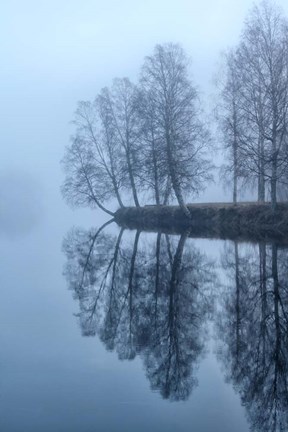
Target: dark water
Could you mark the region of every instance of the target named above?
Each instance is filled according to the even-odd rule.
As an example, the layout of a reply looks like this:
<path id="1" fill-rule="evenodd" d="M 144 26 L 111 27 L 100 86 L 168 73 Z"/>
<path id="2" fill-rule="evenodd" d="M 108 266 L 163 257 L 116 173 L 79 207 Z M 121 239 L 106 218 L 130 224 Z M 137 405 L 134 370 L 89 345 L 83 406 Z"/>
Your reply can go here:
<path id="1" fill-rule="evenodd" d="M 1 305 L 0 408 L 0 431 L 39 431 L 154 431 L 269 431 L 288 430 L 287 350 L 288 344 L 288 253 L 276 244 L 252 244 L 191 239 L 185 233 L 180 236 L 122 230 L 114 224 L 91 229 L 80 228 L 64 229 L 65 224 L 51 218 L 43 221 L 32 231 L 16 238 L 2 238 L 1 265 L 2 299 Z"/>

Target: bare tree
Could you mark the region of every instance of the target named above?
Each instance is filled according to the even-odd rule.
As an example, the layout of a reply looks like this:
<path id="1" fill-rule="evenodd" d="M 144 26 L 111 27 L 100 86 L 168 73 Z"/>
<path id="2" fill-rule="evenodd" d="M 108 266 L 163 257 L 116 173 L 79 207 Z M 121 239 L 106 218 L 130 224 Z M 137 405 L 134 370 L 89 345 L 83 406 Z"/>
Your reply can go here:
<path id="1" fill-rule="evenodd" d="M 140 88 L 132 84 L 128 78 L 115 79 L 111 88 L 104 88 L 93 102 L 80 102 L 76 114 L 75 122 L 77 129 L 72 145 L 67 149 L 64 161 L 66 176 L 63 193 L 67 201 L 75 205 L 96 205 L 108 213 L 113 214 L 102 205 L 111 199 L 116 198 L 120 207 L 124 207 L 121 194 L 124 189 L 131 192 L 135 205 L 139 208 L 139 191 L 152 193 L 157 205 L 166 204 L 174 194 L 185 214 L 191 216 L 184 200 L 185 194 L 197 194 L 204 186 L 205 181 L 211 179 L 211 165 L 206 158 L 206 153 L 209 136 L 206 128 L 200 119 L 201 115 L 197 92 L 188 78 L 188 62 L 183 51 L 178 45 L 168 44 L 163 46 L 156 46 L 153 56 L 146 58 L 143 67 Z"/>
<path id="2" fill-rule="evenodd" d="M 137 103 L 137 92 L 136 88 L 127 77 L 122 79 L 115 79 L 111 90 L 106 89 L 101 93 L 102 102 L 106 107 L 108 116 L 109 114 L 110 127 L 113 128 L 115 136 L 122 150 L 125 159 L 122 168 L 124 176 L 126 180 L 125 187 L 132 191 L 134 202 L 137 207 L 140 205 L 137 190 L 137 174 L 139 170 L 140 163 L 139 142 L 139 121 Z M 118 156 L 121 157 L 120 151 Z"/>
<path id="3" fill-rule="evenodd" d="M 270 183 L 272 209 L 275 209 L 277 201 L 277 183 L 282 180 L 287 167 L 288 161 L 286 148 L 287 144 L 288 87 L 288 24 L 281 11 L 275 6 L 265 1 L 259 5 L 253 8 L 246 21 L 240 44 L 237 53 L 238 68 L 242 82 L 242 109 L 247 121 L 247 135 L 242 147 L 248 166 L 259 176 L 259 199 L 264 200 L 264 185 L 265 177 Z"/>
<path id="4" fill-rule="evenodd" d="M 165 153 L 165 144 L 161 130 L 157 121 L 155 100 L 151 91 L 142 89 L 139 93 L 138 102 L 139 115 L 141 126 L 141 154 L 143 155 L 141 171 L 140 170 L 142 185 L 146 187 L 148 191 L 152 191 L 153 196 L 157 205 L 166 204 L 171 193 L 170 180 Z"/>
<path id="5" fill-rule="evenodd" d="M 224 178 L 226 183 L 229 177 L 232 177 L 233 187 L 233 201 L 235 204 L 238 200 L 239 181 L 242 176 L 243 179 L 244 163 L 243 156 L 241 153 L 241 140 L 243 140 L 243 112 L 241 109 L 241 90 L 242 82 L 239 76 L 239 72 L 237 68 L 235 50 L 231 50 L 224 55 L 224 71 L 221 71 L 221 77 L 217 81 L 217 86 L 220 91 L 220 101 L 217 106 L 216 112 L 216 116 L 220 131 L 224 150 L 227 155 L 227 162 L 222 168 Z"/>
<path id="6" fill-rule="evenodd" d="M 139 125 L 136 88 L 127 78 L 115 80 L 111 90 L 105 87 L 93 102 L 79 102 L 75 115 L 76 134 L 72 139 L 72 145 L 67 147 L 63 162 L 66 178 L 62 190 L 63 194 L 67 201 L 73 205 L 80 205 L 97 206 L 108 213 L 112 215 L 111 211 L 106 209 L 103 203 L 115 197 L 120 207 L 124 207 L 121 192 L 124 188 L 132 192 L 135 205 L 139 207 L 139 202 L 136 185 L 140 171 L 141 161 L 139 149 Z"/>
<path id="7" fill-rule="evenodd" d="M 243 174 L 249 182 L 253 184 L 256 179 L 258 186 L 258 202 L 265 202 L 265 186 L 268 179 L 268 175 L 267 146 L 264 133 L 266 118 L 266 111 L 265 107 L 266 101 L 265 90 L 261 84 L 261 68 L 259 58 L 256 53 L 248 53 L 247 47 L 242 43 L 237 51 L 236 60 L 236 66 L 240 82 L 242 83 L 240 92 L 239 105 L 240 111 L 244 120 L 243 133 L 240 148 L 244 162 L 244 167 Z M 247 55 L 252 58 L 247 59 Z"/>
<path id="8" fill-rule="evenodd" d="M 92 143 L 76 136 L 72 141 L 71 146 L 66 148 L 66 153 L 62 161 L 66 175 L 62 190 L 63 195 L 69 204 L 73 206 L 81 206 L 98 207 L 108 214 L 113 215 L 113 212 L 107 209 L 103 203 L 111 198 L 112 194 L 111 186 L 106 172 L 96 159 Z"/>
<path id="9" fill-rule="evenodd" d="M 74 123 L 76 126 L 76 133 L 72 140 L 72 145 L 66 149 L 66 153 L 63 160 L 64 168 L 66 175 L 65 181 L 62 190 L 63 194 L 67 201 L 73 205 L 80 205 L 97 206 L 111 215 L 114 214 L 103 206 L 104 202 L 116 197 L 120 207 L 124 207 L 120 194 L 120 190 L 124 183 L 121 162 L 119 159 L 119 144 L 115 138 L 113 130 L 110 125 L 109 113 L 108 113 L 100 95 L 94 103 L 88 102 L 80 102 L 76 111 Z"/>
<path id="10" fill-rule="evenodd" d="M 97 107 L 99 111 L 99 115 L 101 122 L 101 141 L 102 147 L 100 155 L 103 155 L 103 161 L 114 188 L 115 195 L 120 206 L 120 207 L 124 207 L 124 205 L 120 193 L 120 189 L 124 184 L 123 162 L 123 158 L 121 158 L 121 148 L 117 139 L 115 128 L 113 126 L 113 118 L 111 114 L 110 105 L 107 105 L 108 93 L 109 92 L 107 88 L 101 90 L 100 95 L 96 99 Z M 106 159 L 104 156 L 106 154 Z"/>
<path id="11" fill-rule="evenodd" d="M 184 200 L 184 192 L 197 194 L 203 187 L 204 181 L 212 178 L 209 172 L 210 164 L 205 158 L 205 149 L 209 139 L 207 131 L 200 119 L 197 91 L 192 85 L 188 77 L 188 61 L 181 47 L 175 44 L 157 45 L 152 56 L 146 57 L 142 70 L 141 85 L 143 92 L 149 92 L 155 111 L 155 125 L 161 132 L 164 144 L 163 156 L 167 162 L 167 167 L 172 187 L 179 204 L 186 215 L 191 217 Z"/>

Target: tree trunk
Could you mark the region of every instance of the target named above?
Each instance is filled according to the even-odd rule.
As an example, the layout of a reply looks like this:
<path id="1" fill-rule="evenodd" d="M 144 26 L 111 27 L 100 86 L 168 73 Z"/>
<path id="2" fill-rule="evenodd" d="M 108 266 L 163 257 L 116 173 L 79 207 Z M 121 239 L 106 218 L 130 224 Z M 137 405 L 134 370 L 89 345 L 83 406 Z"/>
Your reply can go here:
<path id="1" fill-rule="evenodd" d="M 237 130 L 237 115 L 235 97 L 233 97 L 233 136 L 234 134 L 233 141 L 233 203 L 236 204 L 237 202 L 237 198 L 238 168 L 238 154 L 237 135 L 238 137 Z"/>
<path id="2" fill-rule="evenodd" d="M 278 122 L 277 113 L 278 109 L 276 100 L 275 91 L 275 84 L 273 75 L 273 71 L 271 69 L 272 83 L 272 107 L 273 113 L 272 136 L 272 157 L 271 180 L 271 206 L 273 211 L 277 210 L 276 209 L 277 201 L 277 167 L 278 163 L 277 142 L 277 120 Z"/>
<path id="3" fill-rule="evenodd" d="M 259 170 L 258 177 L 258 202 L 262 202 L 261 203 L 265 202 L 265 174 L 264 169 L 265 171 L 264 164 L 264 144 L 262 136 L 259 136 L 258 145 L 259 165 L 258 172 Z"/>
<path id="4" fill-rule="evenodd" d="M 152 154 L 153 160 L 154 178 L 154 184 L 155 196 L 156 204 L 159 205 L 160 205 L 159 183 L 158 172 L 157 162 L 155 146 L 154 137 L 153 135 L 152 140 Z"/>
<path id="5" fill-rule="evenodd" d="M 108 214 L 112 216 L 114 216 L 114 213 L 111 211 L 105 208 L 97 198 L 93 190 L 93 188 L 89 179 L 89 177 L 86 172 L 85 170 L 84 172 L 85 178 L 90 192 L 93 199 L 98 207 L 102 210 Z"/>
<path id="6" fill-rule="evenodd" d="M 277 159 L 276 152 L 273 152 L 272 166 L 271 185 L 271 202 L 272 210 L 274 211 L 276 210 L 277 200 Z"/>
<path id="7" fill-rule="evenodd" d="M 190 214 L 189 210 L 186 205 L 184 200 L 177 176 L 177 174 L 175 171 L 175 162 L 173 156 L 173 152 L 171 143 L 171 139 L 169 135 L 169 131 L 168 133 L 166 129 L 166 138 L 167 150 L 168 164 L 169 174 L 170 172 L 172 186 L 176 196 L 178 203 L 186 217 L 190 218 Z"/>
<path id="8" fill-rule="evenodd" d="M 235 166 L 234 164 L 233 182 L 233 203 L 236 204 L 237 202 L 237 180 L 238 180 L 236 171 Z"/>
<path id="9" fill-rule="evenodd" d="M 265 180 L 262 172 L 260 172 L 258 176 L 258 202 L 260 203 L 264 203 L 265 201 Z"/>
<path id="10" fill-rule="evenodd" d="M 136 207 L 140 207 L 140 206 L 137 194 L 134 177 L 131 161 L 130 157 L 130 153 L 128 149 L 127 148 L 126 153 L 128 169 L 128 173 L 131 186 L 132 190 L 133 197 Z"/>
<path id="11" fill-rule="evenodd" d="M 164 196 L 163 204 L 166 205 L 168 204 L 169 197 L 171 193 L 171 181 L 169 176 L 167 179 L 167 180 Z"/>
<path id="12" fill-rule="evenodd" d="M 118 185 L 117 184 L 117 179 L 115 174 L 114 165 L 113 156 L 111 153 L 111 151 L 109 151 L 109 156 L 111 169 L 111 173 L 110 177 L 111 177 L 115 194 L 118 202 L 121 208 L 125 207 L 124 206 L 124 205 L 121 198 Z"/>
<path id="13" fill-rule="evenodd" d="M 121 208 L 124 208 L 124 204 L 123 203 L 119 192 L 119 188 L 118 188 L 116 180 L 113 173 L 112 172 L 113 179 L 112 177 L 113 186 L 116 197 L 117 200 Z"/>

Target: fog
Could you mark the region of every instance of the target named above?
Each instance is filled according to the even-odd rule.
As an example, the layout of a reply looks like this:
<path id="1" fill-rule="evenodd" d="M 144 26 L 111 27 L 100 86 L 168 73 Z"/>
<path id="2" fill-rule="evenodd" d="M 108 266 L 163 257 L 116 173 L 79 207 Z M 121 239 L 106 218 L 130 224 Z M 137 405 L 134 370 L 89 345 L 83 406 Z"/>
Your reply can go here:
<path id="1" fill-rule="evenodd" d="M 73 132 L 71 121 L 78 100 L 92 99 L 103 86 L 109 85 L 114 77 L 128 76 L 135 81 L 144 56 L 151 53 L 155 44 L 170 41 L 180 43 L 192 59 L 191 70 L 194 82 L 199 88 L 206 103 L 213 92 L 212 80 L 217 70 L 220 52 L 237 42 L 245 16 L 252 5 L 251 1 L 164 1 L 151 2 L 113 1 L 102 2 L 89 0 L 80 5 L 78 1 L 46 2 L 45 1 L 3 1 L 0 22 L 2 67 L 0 72 L 1 88 L 1 100 L 0 115 L 2 150 L 1 155 L 1 171 L 8 178 L 13 176 L 13 203 L 4 200 L 4 212 L 21 211 L 23 200 L 27 198 L 26 207 L 30 207 L 34 196 L 33 187 L 22 194 L 21 174 L 15 177 L 13 173 L 18 172 L 29 177 L 31 183 L 37 184 L 37 198 L 41 189 L 41 201 L 50 211 L 57 206 L 59 218 L 64 214 L 72 214 L 62 202 L 59 190 L 63 177 L 59 162 L 63 156 L 65 146 L 69 143 L 69 137 Z M 216 185 L 212 186 L 201 199 L 223 198 L 222 189 L 218 187 L 216 178 Z M 288 8 L 286 0 L 279 2 L 287 13 Z M 9 189 L 9 181 L 0 187 Z M 20 188 L 15 187 L 18 180 Z"/>
<path id="2" fill-rule="evenodd" d="M 206 432 L 210 421 L 216 430 L 229 431 L 236 425 L 238 432 L 248 431 L 241 399 L 225 381 L 212 349 L 199 371 L 199 391 L 189 403 L 169 404 L 151 391 L 140 362 L 119 362 L 115 353 L 107 352 L 98 339 L 83 338 L 76 317 L 78 305 L 73 300 L 63 276 L 65 258 L 62 248 L 63 239 L 73 226 L 98 227 L 109 218 L 99 210 L 70 209 L 61 197 L 60 188 L 64 178 L 60 162 L 74 130 L 71 121 L 78 101 L 91 99 L 115 77 L 127 76 L 135 82 L 144 57 L 152 52 L 156 43 L 179 42 L 192 60 L 191 71 L 194 84 L 198 87 L 206 107 L 210 109 L 214 91 L 213 78 L 217 72 L 221 52 L 238 41 L 244 19 L 252 5 L 251 0 L 206 0 L 197 2 L 193 0 L 100 1 L 52 0 L 5 0 L 1 2 L 0 27 L 0 51 L 2 62 L 0 70 L 0 119 L 1 141 L 0 178 L 1 301 L 0 305 L 1 369 L 0 392 L 0 429 L 6 432 L 31 431 L 91 431 L 152 430 L 156 423 L 164 431 L 185 431 L 191 428 L 192 418 L 197 430 Z M 217 179 L 198 200 L 218 201 L 229 198 Z M 220 257 L 220 243 L 198 241 L 205 253 Z M 288 0 L 278 2 L 288 15 Z M 182 426 L 177 419 L 177 415 L 181 416 Z"/>

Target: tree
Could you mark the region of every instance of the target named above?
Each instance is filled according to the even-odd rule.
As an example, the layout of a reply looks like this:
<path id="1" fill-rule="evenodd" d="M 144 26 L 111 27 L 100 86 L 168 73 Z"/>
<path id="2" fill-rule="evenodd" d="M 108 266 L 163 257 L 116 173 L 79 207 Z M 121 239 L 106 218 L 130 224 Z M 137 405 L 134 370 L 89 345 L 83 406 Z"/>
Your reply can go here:
<path id="1" fill-rule="evenodd" d="M 185 214 L 191 216 L 184 200 L 185 194 L 197 194 L 204 186 L 204 182 L 211 179 L 211 165 L 206 158 L 207 145 L 209 141 L 209 135 L 202 121 L 197 92 L 188 78 L 188 61 L 182 49 L 174 43 L 156 47 L 153 55 L 146 58 L 142 70 L 140 86 L 136 86 L 127 78 L 115 79 L 111 88 L 104 88 L 93 102 L 80 102 L 75 116 L 76 132 L 71 146 L 67 148 L 63 162 L 66 176 L 62 192 L 67 201 L 73 205 L 97 206 L 108 213 L 114 214 L 104 206 L 111 199 L 116 198 L 120 207 L 124 207 L 122 192 L 127 190 L 131 193 L 135 206 L 140 207 L 139 195 L 145 196 L 145 192 L 152 193 L 157 205 L 166 204 L 174 194 Z"/>
<path id="2" fill-rule="evenodd" d="M 122 161 L 122 169 L 125 181 L 125 187 L 132 191 L 134 202 L 137 207 L 140 205 L 137 190 L 137 174 L 141 166 L 141 161 L 139 149 L 139 121 L 137 105 L 137 92 L 136 88 L 127 77 L 122 79 L 115 79 L 111 90 L 105 89 L 101 95 L 101 101 L 103 105 L 105 104 L 109 118 L 110 126 L 113 130 L 113 133 L 121 149 L 117 155 Z"/>
<path id="3" fill-rule="evenodd" d="M 92 207 L 98 207 L 108 214 L 113 215 L 113 212 L 107 209 L 103 203 L 111 198 L 113 195 L 109 177 L 107 176 L 107 172 L 96 156 L 95 158 L 95 149 L 93 143 L 81 137 L 77 136 L 72 139 L 72 145 L 66 148 L 66 153 L 62 162 L 66 173 L 66 177 L 62 189 L 62 193 L 68 203 L 74 206 L 78 206 L 82 205 Z"/>
<path id="4" fill-rule="evenodd" d="M 149 99 L 152 103 L 155 115 L 155 126 L 161 135 L 163 146 L 161 156 L 167 167 L 172 187 L 178 202 L 186 215 L 191 217 L 184 200 L 184 193 L 192 192 L 197 194 L 203 187 L 203 182 L 212 178 L 208 171 L 211 167 L 205 156 L 205 152 L 209 138 L 208 133 L 200 118 L 200 114 L 197 91 L 192 85 L 188 77 L 188 61 L 181 47 L 175 44 L 156 45 L 153 56 L 146 57 L 142 70 L 141 83 L 142 91 L 149 94 Z"/>
<path id="5" fill-rule="evenodd" d="M 266 178 L 270 183 L 271 203 L 274 210 L 277 202 L 277 184 L 282 181 L 284 174 L 287 170 L 288 159 L 287 146 L 288 82 L 288 24 L 279 8 L 266 1 L 259 5 L 253 8 L 246 21 L 237 53 L 237 67 L 242 84 L 241 89 L 241 108 L 246 120 L 246 138 L 241 148 L 250 171 L 250 176 L 257 175 L 259 179 L 259 197 L 262 201 L 265 196 L 264 183 Z"/>
<path id="6" fill-rule="evenodd" d="M 165 150 L 163 136 L 161 133 L 161 129 L 157 123 L 156 112 L 156 107 L 152 92 L 147 89 L 144 92 L 143 89 L 139 91 L 138 101 L 138 105 L 141 133 L 140 137 L 141 141 L 141 153 L 143 156 L 143 163 L 140 172 L 142 185 L 152 192 L 153 197 L 157 205 L 162 204 L 167 204 L 169 198 L 171 194 L 171 183 L 169 173 L 167 167 L 167 162 L 165 156 Z"/>
<path id="7" fill-rule="evenodd" d="M 242 81 L 240 80 L 236 62 L 236 54 L 233 49 L 224 55 L 224 74 L 221 72 L 221 78 L 217 83 L 220 90 L 220 101 L 217 107 L 216 115 L 221 133 L 221 137 L 223 141 L 223 148 L 228 154 L 228 163 L 223 166 L 223 170 L 225 181 L 232 175 L 233 189 L 233 202 L 236 203 L 238 199 L 239 179 L 244 177 L 243 174 L 245 163 L 241 150 L 241 142 L 243 139 L 243 112 L 240 106 L 241 90 Z"/>
<path id="8" fill-rule="evenodd" d="M 96 99 L 97 106 L 101 123 L 101 149 L 100 154 L 107 154 L 106 161 L 103 155 L 104 164 L 111 179 L 116 197 L 120 207 L 124 207 L 120 193 L 120 188 L 124 186 L 125 182 L 124 183 L 123 162 L 121 156 L 121 148 L 116 132 L 114 125 L 113 116 L 111 112 L 109 100 L 109 90 L 105 87 Z"/>
<path id="9" fill-rule="evenodd" d="M 73 205 L 85 205 L 92 206 L 96 205 L 103 210 L 112 215 L 113 213 L 105 208 L 103 203 L 115 197 L 120 207 L 124 207 L 121 192 L 125 189 L 131 191 L 136 206 L 140 206 L 136 187 L 142 166 L 139 148 L 139 124 L 136 87 L 126 78 L 123 79 L 115 79 L 111 90 L 107 88 L 103 89 L 93 102 L 79 102 L 75 115 L 76 134 L 72 139 L 72 145 L 67 148 L 63 163 L 66 176 L 62 191 L 67 201 Z"/>
<path id="10" fill-rule="evenodd" d="M 79 103 L 75 115 L 74 123 L 76 126 L 76 133 L 72 140 L 72 145 L 66 149 L 66 153 L 63 160 L 64 169 L 66 173 L 65 181 L 62 188 L 62 192 L 67 201 L 73 205 L 85 205 L 92 206 L 96 205 L 109 214 L 113 215 L 113 213 L 105 208 L 103 203 L 115 197 L 122 208 L 123 204 L 120 194 L 120 190 L 123 185 L 123 180 L 121 163 L 119 160 L 119 144 L 115 138 L 113 129 L 111 128 L 109 114 L 103 102 L 103 97 L 99 96 L 95 102 L 83 101 Z"/>

